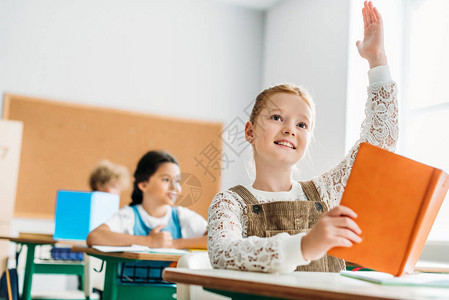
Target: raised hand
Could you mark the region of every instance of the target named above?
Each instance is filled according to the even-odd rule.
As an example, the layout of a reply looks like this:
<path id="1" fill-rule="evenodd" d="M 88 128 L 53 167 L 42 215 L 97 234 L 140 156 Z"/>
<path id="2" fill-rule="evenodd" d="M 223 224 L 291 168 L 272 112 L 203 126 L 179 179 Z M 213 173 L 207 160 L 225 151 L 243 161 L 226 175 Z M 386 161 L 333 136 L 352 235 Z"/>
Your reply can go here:
<path id="1" fill-rule="evenodd" d="M 158 248 L 173 248 L 173 239 L 171 233 L 166 231 L 162 231 L 160 230 L 166 226 L 167 225 L 160 225 L 153 229 L 152 229 L 148 236 L 149 242 L 149 247 Z"/>
<path id="2" fill-rule="evenodd" d="M 309 233 L 302 238 L 302 253 L 304 258 L 314 260 L 318 259 L 325 255 L 327 251 L 334 247 L 349 247 L 353 245 L 353 243 L 360 243 L 362 240 L 359 235 L 361 231 L 357 224 L 351 219 L 358 217 L 350 208 L 343 206 L 337 206 L 328 212 L 322 215 Z"/>
<path id="3" fill-rule="evenodd" d="M 363 58 L 367 59 L 371 68 L 378 66 L 387 64 L 387 59 L 384 48 L 383 25 L 382 18 L 376 7 L 374 7 L 371 1 L 364 1 L 364 7 L 362 10 L 363 19 L 364 23 L 364 37 L 363 41 L 357 41 L 356 44 L 359 53 Z"/>

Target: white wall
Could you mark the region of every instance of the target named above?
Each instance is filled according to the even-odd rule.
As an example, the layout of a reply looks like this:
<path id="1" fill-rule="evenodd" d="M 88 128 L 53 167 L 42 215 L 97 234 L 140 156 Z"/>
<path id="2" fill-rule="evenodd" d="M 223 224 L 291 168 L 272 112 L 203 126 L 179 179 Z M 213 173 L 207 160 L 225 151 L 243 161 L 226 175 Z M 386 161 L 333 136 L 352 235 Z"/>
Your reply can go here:
<path id="1" fill-rule="evenodd" d="M 264 65 L 263 87 L 283 82 L 289 82 L 301 85 L 307 88 L 312 95 L 316 103 L 317 113 L 316 127 L 314 133 L 315 139 L 310 148 L 310 157 L 306 157 L 300 164 L 301 178 L 308 178 L 317 175 L 334 166 L 344 157 L 347 66 L 349 7 L 349 1 L 305 0 L 289 0 L 281 3 L 267 13 L 265 26 Z"/>
<path id="2" fill-rule="evenodd" d="M 239 7 L 224 3 L 201 0 L 178 1 L 172 0 L 149 1 L 101 0 L 97 1 L 77 0 L 69 1 L 47 0 L 1 0 L 0 8 L 0 93 L 10 92 L 115 108 L 191 118 L 220 121 L 227 125 L 237 116 L 259 91 L 261 86 L 263 32 L 264 12 Z M 227 186 L 247 180 L 247 175 L 233 152 L 225 148 L 233 162 L 223 173 L 222 185 Z"/>

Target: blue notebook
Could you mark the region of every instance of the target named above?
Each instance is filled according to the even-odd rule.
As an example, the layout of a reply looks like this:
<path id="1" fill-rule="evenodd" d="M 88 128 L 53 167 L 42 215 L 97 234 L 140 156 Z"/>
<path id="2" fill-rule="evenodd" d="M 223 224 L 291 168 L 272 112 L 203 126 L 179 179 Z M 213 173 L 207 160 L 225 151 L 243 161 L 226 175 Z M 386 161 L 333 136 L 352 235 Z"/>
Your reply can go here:
<path id="1" fill-rule="evenodd" d="M 119 195 L 101 192 L 90 192 L 74 191 L 58 190 L 57 197 L 55 215 L 55 232 L 53 238 L 56 240 L 85 240 L 90 231 L 91 231 L 103 223 L 116 212 L 119 210 Z"/>

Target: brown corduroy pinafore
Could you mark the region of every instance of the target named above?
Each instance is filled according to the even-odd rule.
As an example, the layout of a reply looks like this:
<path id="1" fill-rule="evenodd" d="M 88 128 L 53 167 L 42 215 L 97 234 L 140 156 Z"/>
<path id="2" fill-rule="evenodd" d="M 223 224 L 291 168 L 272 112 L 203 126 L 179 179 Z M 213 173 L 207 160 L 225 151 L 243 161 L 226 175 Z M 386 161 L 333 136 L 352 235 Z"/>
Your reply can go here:
<path id="1" fill-rule="evenodd" d="M 323 213 L 329 210 L 328 206 L 322 201 L 314 183 L 311 181 L 300 182 L 308 201 L 280 201 L 268 203 L 259 203 L 252 193 L 240 184 L 230 189 L 238 194 L 247 205 L 247 236 L 270 237 L 282 232 L 286 232 L 291 235 L 309 231 Z M 345 264 L 344 260 L 328 255 L 326 255 L 320 259 L 313 261 L 307 265 L 297 267 L 296 271 L 333 272 L 338 272 L 345 269 Z"/>

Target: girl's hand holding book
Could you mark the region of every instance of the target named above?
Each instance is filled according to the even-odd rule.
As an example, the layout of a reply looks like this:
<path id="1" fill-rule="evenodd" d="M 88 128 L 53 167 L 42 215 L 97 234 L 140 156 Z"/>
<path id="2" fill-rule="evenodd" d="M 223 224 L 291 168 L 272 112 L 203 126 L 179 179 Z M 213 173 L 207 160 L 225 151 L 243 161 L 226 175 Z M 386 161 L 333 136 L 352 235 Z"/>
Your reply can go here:
<path id="1" fill-rule="evenodd" d="M 301 246 L 303 257 L 307 260 L 315 260 L 320 258 L 325 255 L 328 250 L 335 247 L 351 247 L 355 243 L 360 243 L 362 240 L 359 234 L 361 234 L 361 230 L 353 219 L 357 217 L 357 214 L 349 208 L 344 206 L 337 206 L 328 212 L 322 215 L 317 222 L 312 228 L 310 232 L 303 237 Z"/>

